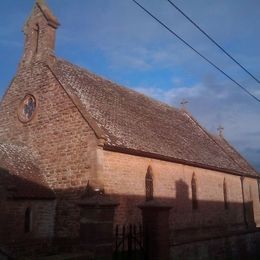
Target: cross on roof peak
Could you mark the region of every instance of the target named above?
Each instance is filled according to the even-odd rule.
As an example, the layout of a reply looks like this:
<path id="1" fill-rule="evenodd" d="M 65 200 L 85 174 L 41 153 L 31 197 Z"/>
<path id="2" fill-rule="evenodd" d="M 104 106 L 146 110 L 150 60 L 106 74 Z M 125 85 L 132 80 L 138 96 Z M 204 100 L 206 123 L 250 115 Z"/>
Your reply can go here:
<path id="1" fill-rule="evenodd" d="M 218 132 L 220 137 L 223 137 L 224 129 L 225 128 L 221 125 L 219 125 L 219 127 L 217 129 Z"/>
<path id="2" fill-rule="evenodd" d="M 184 99 L 182 99 L 182 101 L 180 103 L 182 109 L 186 109 L 186 105 L 190 102 L 188 100 Z"/>

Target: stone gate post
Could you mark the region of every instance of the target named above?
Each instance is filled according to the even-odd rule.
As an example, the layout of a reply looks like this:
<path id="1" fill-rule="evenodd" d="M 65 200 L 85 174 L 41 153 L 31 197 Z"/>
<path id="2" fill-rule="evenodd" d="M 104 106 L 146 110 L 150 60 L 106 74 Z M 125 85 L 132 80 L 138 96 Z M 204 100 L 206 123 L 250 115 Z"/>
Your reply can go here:
<path id="1" fill-rule="evenodd" d="M 112 258 L 113 248 L 113 221 L 115 209 L 118 204 L 103 194 L 99 194 L 88 198 L 83 199 L 79 202 L 80 210 L 80 237 L 81 247 L 91 252 L 93 252 L 95 257 L 104 256 L 108 259 Z"/>
<path id="2" fill-rule="evenodd" d="M 169 237 L 170 233 L 169 228 L 169 212 L 171 207 L 160 202 L 155 200 L 151 200 L 146 202 L 138 206 L 142 211 L 143 223 L 145 235 L 144 241 L 147 257 L 150 260 L 169 260 L 169 254 L 170 250 L 169 245 Z"/>

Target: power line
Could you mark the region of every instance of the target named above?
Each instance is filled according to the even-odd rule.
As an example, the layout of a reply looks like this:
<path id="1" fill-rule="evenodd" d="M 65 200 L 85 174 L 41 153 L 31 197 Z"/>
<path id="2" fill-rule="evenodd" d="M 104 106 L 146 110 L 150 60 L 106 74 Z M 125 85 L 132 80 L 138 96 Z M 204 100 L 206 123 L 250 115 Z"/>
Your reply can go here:
<path id="1" fill-rule="evenodd" d="M 165 24 L 156 17 L 144 7 L 139 3 L 135 0 L 131 0 L 136 4 L 150 16 L 154 19 L 161 25 L 176 37 L 183 43 L 191 49 L 196 53 L 202 58 L 210 64 L 216 69 L 228 78 L 245 92 L 254 99 L 260 103 L 260 99 L 258 98 L 249 91 L 235 80 L 221 69 L 210 60 L 194 48 L 187 42 L 178 35 L 171 29 Z"/>
<path id="2" fill-rule="evenodd" d="M 260 83 L 260 80 L 246 69 L 246 68 L 233 57 L 232 57 L 230 53 L 229 53 L 219 44 L 207 33 L 196 23 L 177 6 L 170 0 L 166 0 L 177 10 L 187 19 L 201 32 L 212 42 L 223 52 L 233 61 L 249 75 L 258 83 Z"/>

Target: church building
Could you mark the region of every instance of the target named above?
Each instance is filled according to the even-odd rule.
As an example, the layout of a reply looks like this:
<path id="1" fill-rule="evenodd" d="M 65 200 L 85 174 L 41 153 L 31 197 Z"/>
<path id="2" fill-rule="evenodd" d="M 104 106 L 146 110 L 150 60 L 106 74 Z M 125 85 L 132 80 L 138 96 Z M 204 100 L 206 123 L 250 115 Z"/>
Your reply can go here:
<path id="1" fill-rule="evenodd" d="M 29 259 L 48 259 L 48 255 L 81 253 L 93 255 L 106 254 L 115 250 L 115 227 L 134 225 L 142 225 L 145 235 L 150 234 L 146 243 L 149 259 L 198 259 L 202 255 L 207 259 L 221 259 L 225 255 L 234 257 L 255 254 L 260 238 L 260 177 L 252 166 L 221 136 L 213 135 L 203 128 L 187 111 L 170 106 L 96 75 L 55 55 L 55 34 L 60 24 L 44 1 L 37 0 L 31 15 L 24 25 L 25 43 L 24 51 L 15 76 L 3 96 L 0 107 L 0 259 L 20 259 L 25 256 Z"/>

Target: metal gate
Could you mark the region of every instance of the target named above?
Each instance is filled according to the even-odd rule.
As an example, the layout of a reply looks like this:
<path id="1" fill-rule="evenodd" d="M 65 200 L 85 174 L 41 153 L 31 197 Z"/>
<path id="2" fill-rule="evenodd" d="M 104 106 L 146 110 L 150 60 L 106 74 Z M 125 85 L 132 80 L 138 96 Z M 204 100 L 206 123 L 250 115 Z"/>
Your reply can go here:
<path id="1" fill-rule="evenodd" d="M 142 225 L 133 225 L 129 224 L 131 225 L 124 225 L 120 227 L 118 224 L 115 229 L 114 252 L 113 259 L 116 260 L 126 260 L 124 259 L 133 260 L 141 260 L 146 259 L 145 257 L 144 240 L 144 233 Z"/>
<path id="2" fill-rule="evenodd" d="M 11 257 L 6 254 L 8 253 L 5 253 L 0 247 L 0 259 L 3 260 L 14 260 L 14 258 L 11 258 Z"/>

